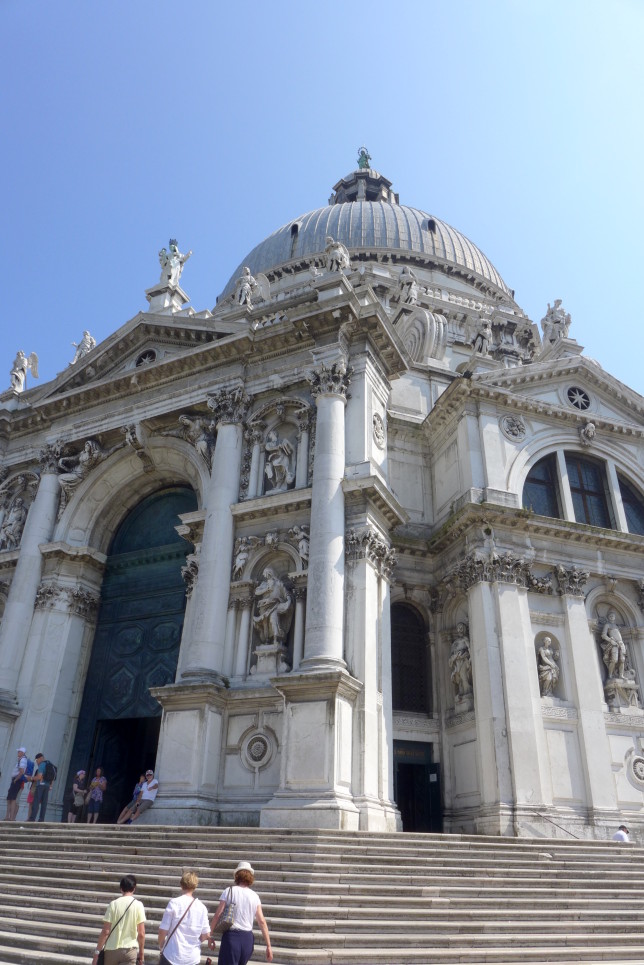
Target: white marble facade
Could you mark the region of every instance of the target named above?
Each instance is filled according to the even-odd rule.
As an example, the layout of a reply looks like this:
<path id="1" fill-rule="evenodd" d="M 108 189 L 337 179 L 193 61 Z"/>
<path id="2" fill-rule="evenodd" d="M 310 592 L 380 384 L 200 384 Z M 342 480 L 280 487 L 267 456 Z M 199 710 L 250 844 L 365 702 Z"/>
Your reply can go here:
<path id="1" fill-rule="evenodd" d="M 0 397 L 0 756 L 5 777 L 20 746 L 45 753 L 60 766 L 49 814 L 60 818 L 104 588 L 104 574 L 115 532 L 145 498 L 177 484 L 194 492 L 196 509 L 175 519 L 185 545 L 186 604 L 174 679 L 147 688 L 162 713 L 155 763 L 162 790 L 146 819 L 159 823 L 259 824 L 263 826 L 394 830 L 409 811 L 397 773 L 397 747 L 423 747 L 440 779 L 440 824 L 445 831 L 605 837 L 621 822 L 644 835 L 644 401 L 585 356 L 559 298 L 537 327 L 483 254 L 447 224 L 399 204 L 388 180 L 362 167 L 339 182 L 315 232 L 312 215 L 287 224 L 242 261 L 212 311 L 188 308 L 180 263 L 147 292 L 149 306 L 46 385 L 10 387 Z M 381 229 L 355 235 L 353 210 L 368 224 L 369 205 L 380 210 Z M 397 209 L 419 222 L 405 243 Z"/>

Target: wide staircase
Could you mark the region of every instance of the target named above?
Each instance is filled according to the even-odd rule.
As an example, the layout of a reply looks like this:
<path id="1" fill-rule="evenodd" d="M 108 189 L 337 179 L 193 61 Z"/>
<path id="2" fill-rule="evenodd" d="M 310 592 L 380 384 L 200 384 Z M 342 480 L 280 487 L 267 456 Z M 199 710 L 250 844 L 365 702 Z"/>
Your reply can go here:
<path id="1" fill-rule="evenodd" d="M 212 913 L 239 859 L 251 860 L 272 939 L 275 965 L 391 965 L 449 963 L 644 962 L 644 848 L 612 843 L 492 837 L 184 827 L 126 827 L 49 824 L 0 823 L 0 963 L 56 963 L 89 965 L 107 902 L 118 894 L 118 882 L 124 873 L 135 873 L 147 914 L 146 964 L 158 962 L 156 933 L 166 902 L 179 892 L 178 882 L 183 869 L 195 869 L 201 878 L 198 894 Z M 264 949 L 259 937 L 253 961 L 264 961 Z"/>

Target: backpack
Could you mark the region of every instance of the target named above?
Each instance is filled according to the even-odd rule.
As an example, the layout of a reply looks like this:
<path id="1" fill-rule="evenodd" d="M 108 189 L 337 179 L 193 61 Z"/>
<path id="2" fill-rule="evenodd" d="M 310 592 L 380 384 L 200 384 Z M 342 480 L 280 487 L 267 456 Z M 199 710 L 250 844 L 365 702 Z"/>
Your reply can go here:
<path id="1" fill-rule="evenodd" d="M 57 768 L 51 761 L 47 760 L 45 763 L 45 768 L 43 776 L 44 781 L 50 783 L 54 782 L 57 777 Z"/>
<path id="2" fill-rule="evenodd" d="M 22 779 L 22 784 L 28 783 L 27 778 L 33 776 L 36 766 L 34 760 L 27 759 L 27 763 Z"/>

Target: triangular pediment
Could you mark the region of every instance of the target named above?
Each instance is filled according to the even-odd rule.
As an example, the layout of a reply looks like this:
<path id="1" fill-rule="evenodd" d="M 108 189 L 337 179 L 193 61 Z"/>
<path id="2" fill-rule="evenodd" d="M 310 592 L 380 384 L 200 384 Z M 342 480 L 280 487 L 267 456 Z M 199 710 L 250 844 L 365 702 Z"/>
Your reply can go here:
<path id="1" fill-rule="evenodd" d="M 529 406 L 550 407 L 568 412 L 572 415 L 639 427 L 644 426 L 644 398 L 608 373 L 596 361 L 580 356 L 533 363 L 515 368 L 478 374 L 473 377 L 472 386 L 495 388 L 514 397 L 521 397 Z"/>
<path id="2" fill-rule="evenodd" d="M 132 318 L 75 364 L 69 366 L 48 383 L 30 392 L 30 402 L 35 405 L 60 395 L 117 378 L 140 369 L 150 369 L 206 346 L 230 333 L 230 325 L 224 328 L 212 319 L 210 312 L 175 315 L 156 315 L 141 312 Z"/>

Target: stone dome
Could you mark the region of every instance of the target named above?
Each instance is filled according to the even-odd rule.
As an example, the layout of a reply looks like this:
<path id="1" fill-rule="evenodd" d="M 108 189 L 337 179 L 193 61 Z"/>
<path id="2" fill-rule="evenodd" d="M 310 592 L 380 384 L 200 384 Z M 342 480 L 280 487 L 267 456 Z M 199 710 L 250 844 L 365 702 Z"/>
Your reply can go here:
<path id="1" fill-rule="evenodd" d="M 371 168 L 356 170 L 337 183 L 328 205 L 292 219 L 261 242 L 245 257 L 233 273 L 220 297 L 225 297 L 232 292 L 244 266 L 248 266 L 253 274 L 262 272 L 269 275 L 278 267 L 289 265 L 296 270 L 324 252 L 328 235 L 346 245 L 353 256 L 376 257 L 389 256 L 394 262 L 405 262 L 445 271 L 465 279 L 483 293 L 512 300 L 514 295 L 488 258 L 468 238 L 445 222 L 419 209 L 398 203 L 398 195 L 391 191 L 391 182 Z"/>

